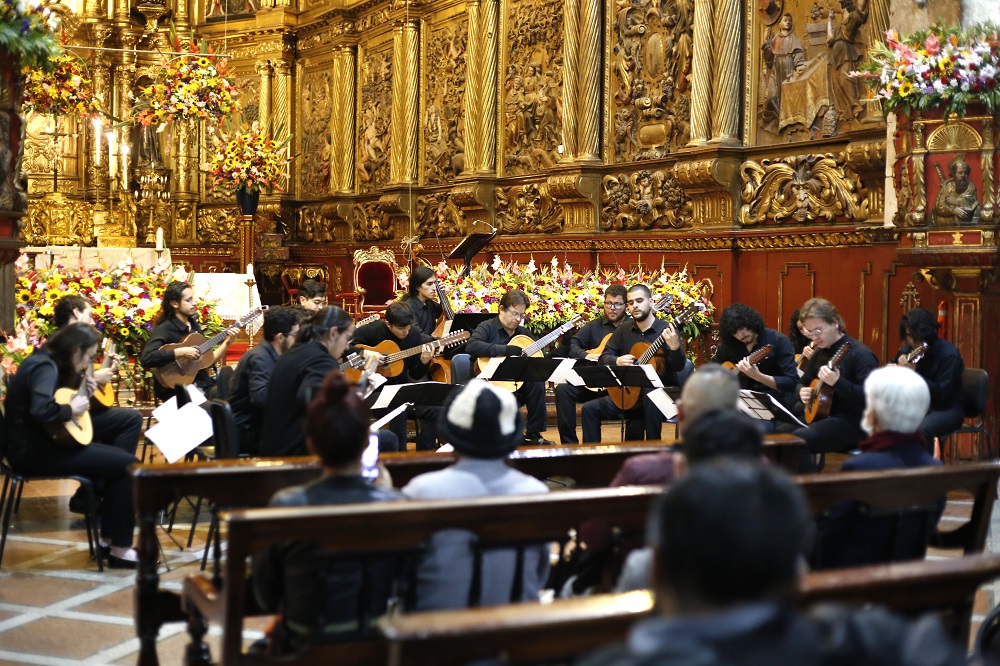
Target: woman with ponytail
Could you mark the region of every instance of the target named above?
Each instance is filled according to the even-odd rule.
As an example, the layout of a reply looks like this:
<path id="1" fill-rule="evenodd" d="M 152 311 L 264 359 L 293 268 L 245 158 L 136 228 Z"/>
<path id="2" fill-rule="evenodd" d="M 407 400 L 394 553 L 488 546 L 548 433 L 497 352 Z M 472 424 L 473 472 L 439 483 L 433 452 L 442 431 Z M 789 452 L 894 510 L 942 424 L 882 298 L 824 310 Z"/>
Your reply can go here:
<path id="1" fill-rule="evenodd" d="M 417 327 L 426 335 L 432 335 L 443 312 L 443 308 L 434 298 L 436 291 L 437 278 L 433 270 L 423 265 L 416 267 L 410 274 L 407 294 L 403 297 L 402 302 L 409 307 L 413 313 Z"/>

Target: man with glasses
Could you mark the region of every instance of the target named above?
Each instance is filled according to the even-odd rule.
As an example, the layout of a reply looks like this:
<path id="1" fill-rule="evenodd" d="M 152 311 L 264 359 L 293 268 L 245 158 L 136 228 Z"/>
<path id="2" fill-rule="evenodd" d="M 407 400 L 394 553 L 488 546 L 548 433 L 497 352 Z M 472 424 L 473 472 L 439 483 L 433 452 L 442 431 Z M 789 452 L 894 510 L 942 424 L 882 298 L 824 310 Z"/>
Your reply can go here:
<path id="1" fill-rule="evenodd" d="M 813 391 L 810 385 L 816 378 L 834 389 L 829 416 L 813 422 L 807 427 L 794 430 L 794 434 L 802 438 L 814 455 L 829 452 L 846 452 L 857 448 L 860 441 L 867 437 L 860 423 L 865 407 L 864 380 L 879 365 L 873 352 L 863 344 L 845 333 L 845 322 L 831 302 L 820 298 L 812 298 L 800 308 L 800 318 L 816 349 L 800 378 L 799 397 L 803 409 L 810 401 Z M 829 367 L 830 360 L 846 343 L 851 345 L 834 370 Z M 803 460 L 803 471 L 815 470 L 814 456 L 807 456 L 808 460 Z"/>
<path id="2" fill-rule="evenodd" d="M 521 325 L 525 318 L 529 300 L 526 294 L 519 290 L 510 290 L 500 299 L 498 316 L 481 323 L 472 334 L 467 343 L 465 351 L 473 359 L 481 357 L 495 357 L 520 356 L 523 350 L 520 346 L 509 344 L 514 337 L 521 335 L 533 338 L 529 330 Z M 527 406 L 525 445 L 553 445 L 551 441 L 546 439 L 540 434 L 546 430 L 546 416 L 544 382 L 522 382 L 520 387 L 514 393 L 519 405 Z"/>
<path id="3" fill-rule="evenodd" d="M 272 307 L 265 311 L 263 319 L 263 342 L 246 352 L 240 360 L 233 375 L 230 386 L 229 403 L 239 431 L 241 453 L 255 455 L 260 452 L 260 430 L 268 397 L 268 387 L 273 369 L 279 357 L 294 345 L 304 311 L 291 307 Z"/>
<path id="4" fill-rule="evenodd" d="M 597 362 L 600 358 L 600 351 L 590 352 L 602 346 L 606 338 L 610 337 L 629 316 L 626 307 L 627 289 L 621 284 L 612 284 L 607 287 L 604 294 L 603 316 L 589 322 L 572 336 L 568 354 L 570 358 Z M 558 428 L 561 444 L 577 444 L 576 405 L 607 396 L 607 390 L 598 391 L 563 383 L 557 385 L 555 390 Z"/>
<path id="5" fill-rule="evenodd" d="M 315 280 L 311 279 L 306 279 L 301 285 L 298 294 L 299 303 L 302 308 L 309 312 L 315 312 L 321 310 L 327 303 L 326 285 Z"/>

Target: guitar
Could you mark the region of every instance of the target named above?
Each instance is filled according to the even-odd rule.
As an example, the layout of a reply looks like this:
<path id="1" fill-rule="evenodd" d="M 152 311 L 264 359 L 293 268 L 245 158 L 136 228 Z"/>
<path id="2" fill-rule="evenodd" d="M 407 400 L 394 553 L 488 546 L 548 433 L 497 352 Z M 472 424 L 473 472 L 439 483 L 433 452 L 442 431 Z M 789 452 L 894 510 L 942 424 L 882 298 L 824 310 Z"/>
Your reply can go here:
<path id="1" fill-rule="evenodd" d="M 93 438 L 93 428 L 89 411 L 78 416 L 74 415 L 67 421 L 56 424 L 50 424 L 45 427 L 55 443 L 64 446 L 89 445 Z M 76 396 L 88 396 L 87 377 L 81 374 L 81 382 L 79 388 L 59 388 L 53 396 L 58 405 L 68 405 Z"/>
<path id="2" fill-rule="evenodd" d="M 817 377 L 811 383 L 812 394 L 805 408 L 805 422 L 809 424 L 829 416 L 834 391 L 834 387 L 824 382 Z M 845 343 L 834 355 L 827 364 L 828 369 L 835 370 L 850 348 L 850 343 Z"/>
<path id="3" fill-rule="evenodd" d="M 772 345 L 768 344 L 748 355 L 746 359 L 751 365 L 755 365 L 759 363 L 769 355 L 773 349 Z M 731 371 L 738 371 L 736 365 L 728 361 L 722 363 L 723 367 Z"/>
<path id="4" fill-rule="evenodd" d="M 648 364 L 652 361 L 658 375 L 663 372 L 663 360 L 653 358 L 665 342 L 661 333 L 652 343 L 638 342 L 631 348 L 629 353 L 635 357 L 633 365 L 639 365 Z M 632 409 L 641 397 L 642 389 L 638 387 L 624 387 L 608 388 L 609 395 L 616 406 L 623 411 Z M 671 318 L 671 322 L 679 334 L 681 326 L 693 317 L 703 311 L 704 306 L 698 302 L 693 302 L 675 318 Z"/>
<path id="5" fill-rule="evenodd" d="M 377 371 L 379 365 L 379 361 L 378 357 L 373 356 L 368 359 L 363 371 L 358 379 L 354 390 L 357 395 L 364 398 L 368 391 L 369 385 L 369 380 L 372 374 Z"/>
<path id="6" fill-rule="evenodd" d="M 355 323 L 355 327 L 359 328 L 373 322 L 377 321 L 382 318 L 380 313 L 376 313 L 371 315 L 370 315 Z"/>
<path id="7" fill-rule="evenodd" d="M 797 368 L 800 372 L 800 376 L 805 369 L 808 364 L 810 357 L 808 357 L 803 353 L 796 358 L 796 362 Z M 815 350 L 815 342 L 811 342 L 808 346 L 809 349 Z"/>
<path id="8" fill-rule="evenodd" d="M 608 333 L 603 338 L 597 347 L 586 351 L 588 355 L 593 354 L 600 356 L 603 352 L 609 340 L 613 333 Z M 674 296 L 665 296 L 655 303 L 652 307 L 654 314 L 673 302 Z M 582 388 L 595 393 L 605 392 L 605 388 L 583 386 Z"/>
<path id="9" fill-rule="evenodd" d="M 103 385 L 98 385 L 91 397 L 92 408 L 109 408 L 113 406 L 115 401 L 115 393 L 113 383 L 109 382 Z M 104 357 L 102 363 L 94 365 L 93 371 L 98 371 L 111 368 L 114 363 L 114 357 L 117 353 L 114 342 L 111 338 L 105 338 L 104 343 Z"/>
<path id="10" fill-rule="evenodd" d="M 921 344 L 913 349 L 907 354 L 905 359 L 906 363 L 912 365 L 917 363 L 923 358 L 926 353 L 928 346 L 928 342 L 922 342 Z"/>
<path id="11" fill-rule="evenodd" d="M 582 322 L 582 315 L 577 315 L 569 321 L 561 325 L 536 341 L 525 335 L 517 335 L 507 344 L 522 347 L 522 356 L 530 356 L 541 357 L 544 348 L 568 331 L 579 326 Z M 520 388 L 523 382 L 491 381 L 497 387 L 505 388 L 513 392 Z M 476 360 L 476 374 L 481 373 L 490 361 L 490 357 L 483 357 Z"/>
<path id="12" fill-rule="evenodd" d="M 192 383 L 199 371 L 212 365 L 213 357 L 207 354 L 224 340 L 232 330 L 238 330 L 263 313 L 268 307 L 262 305 L 252 310 L 231 326 L 208 340 L 200 333 L 190 333 L 177 343 L 163 345 L 162 350 L 171 350 L 184 347 L 196 347 L 200 353 L 199 358 L 185 361 L 173 361 L 164 366 L 151 369 L 152 374 L 164 388 L 172 388 L 178 384 L 186 386 Z"/>
<path id="13" fill-rule="evenodd" d="M 442 316 L 432 334 L 433 337 L 440 338 L 449 335 L 455 314 L 451 306 L 450 302 L 439 281 L 435 281 L 435 289 L 443 310 Z"/>
<path id="14" fill-rule="evenodd" d="M 405 369 L 405 359 L 422 353 L 424 345 L 420 345 L 400 352 L 398 345 L 391 340 L 385 340 L 374 347 L 359 345 L 361 348 L 371 350 L 381 354 L 384 358 L 377 372 L 386 377 L 394 377 L 403 373 Z M 435 353 L 445 348 L 457 345 L 467 340 L 472 334 L 468 331 L 462 330 L 425 344 L 432 346 Z"/>

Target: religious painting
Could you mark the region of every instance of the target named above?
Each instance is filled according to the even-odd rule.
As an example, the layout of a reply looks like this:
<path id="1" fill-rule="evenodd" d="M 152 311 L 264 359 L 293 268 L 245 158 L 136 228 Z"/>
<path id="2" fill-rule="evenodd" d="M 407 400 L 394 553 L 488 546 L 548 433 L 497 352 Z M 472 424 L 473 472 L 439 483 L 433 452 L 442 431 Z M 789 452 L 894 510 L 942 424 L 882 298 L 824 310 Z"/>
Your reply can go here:
<path id="1" fill-rule="evenodd" d="M 362 193 L 374 193 L 386 185 L 389 179 L 390 124 L 392 115 L 392 56 L 390 43 L 386 49 L 376 52 L 359 49 L 360 74 L 358 141 L 358 148 L 356 164 L 358 189 Z"/>
<path id="2" fill-rule="evenodd" d="M 660 158 L 686 144 L 690 137 L 690 99 L 693 32 L 693 2 L 689 0 L 616 0 L 609 4 L 611 34 L 610 43 L 611 89 L 612 101 L 610 122 L 612 162 L 621 163 Z"/>
<path id="3" fill-rule="evenodd" d="M 509 3 L 506 32 L 508 45 L 503 85 L 503 169 L 505 175 L 525 175 L 552 167 L 558 162 L 562 132 L 563 4 L 557 0 L 521 0 Z"/>
<path id="4" fill-rule="evenodd" d="M 465 155 L 465 112 L 464 103 L 467 68 L 468 19 L 459 20 L 430 29 L 425 50 L 427 66 L 423 68 L 426 73 L 425 97 L 422 124 L 423 142 L 423 164 L 424 182 L 430 185 L 450 182 L 463 172 Z"/>
<path id="5" fill-rule="evenodd" d="M 836 0 L 830 5 L 785 2 L 779 16 L 772 22 L 778 7 L 765 0 L 758 0 L 754 59 L 758 63 L 754 95 L 755 145 L 767 145 L 835 137 L 881 121 L 880 111 L 862 100 L 868 95 L 861 79 L 849 75 L 858 70 L 873 35 L 880 35 L 887 26 L 887 0 Z"/>
<path id="6" fill-rule="evenodd" d="M 207 0 L 205 5 L 206 9 L 205 18 L 207 22 L 225 21 L 229 19 L 246 18 L 253 16 L 257 10 L 261 7 L 260 0 Z"/>
<path id="7" fill-rule="evenodd" d="M 322 198 L 328 194 L 330 190 L 332 147 L 330 126 L 333 105 L 329 67 L 325 66 L 311 71 L 307 70 L 303 73 L 301 107 L 301 150 L 299 175 L 300 179 L 300 196 L 304 199 Z"/>

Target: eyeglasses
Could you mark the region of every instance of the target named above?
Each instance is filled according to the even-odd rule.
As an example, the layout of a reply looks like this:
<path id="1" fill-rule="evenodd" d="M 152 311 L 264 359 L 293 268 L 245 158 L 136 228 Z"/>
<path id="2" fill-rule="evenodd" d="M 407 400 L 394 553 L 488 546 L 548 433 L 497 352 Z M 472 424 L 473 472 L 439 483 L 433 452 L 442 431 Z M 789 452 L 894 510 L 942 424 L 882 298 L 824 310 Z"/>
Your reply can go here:
<path id="1" fill-rule="evenodd" d="M 624 303 L 617 303 L 605 302 L 605 306 L 615 310 L 624 308 L 627 305 Z"/>
<path id="2" fill-rule="evenodd" d="M 505 308 L 506 314 L 512 318 L 519 321 L 525 319 L 528 314 L 525 312 L 518 312 L 514 310 L 508 309 L 510 308 Z"/>
<path id="3" fill-rule="evenodd" d="M 819 327 L 806 331 L 806 334 L 812 337 L 818 336 L 825 332 L 829 328 L 828 324 L 823 326 Z"/>
<path id="4" fill-rule="evenodd" d="M 321 306 L 325 305 L 327 303 L 327 299 L 318 297 L 316 298 L 310 299 L 313 304 Z"/>

